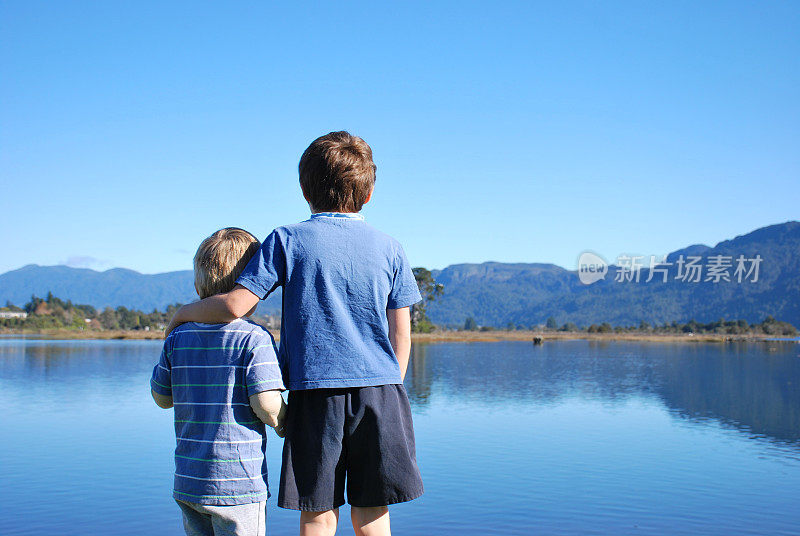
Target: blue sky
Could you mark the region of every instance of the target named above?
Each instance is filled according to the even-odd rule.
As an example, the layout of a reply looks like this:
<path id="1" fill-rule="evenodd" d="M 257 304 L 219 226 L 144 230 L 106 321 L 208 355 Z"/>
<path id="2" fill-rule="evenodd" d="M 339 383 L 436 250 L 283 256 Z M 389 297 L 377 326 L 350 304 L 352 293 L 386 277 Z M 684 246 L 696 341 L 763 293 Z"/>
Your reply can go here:
<path id="1" fill-rule="evenodd" d="M 590 248 L 612 259 L 621 253 L 665 253 L 695 242 L 712 244 L 768 224 L 797 219 L 800 189 L 800 4 L 789 2 L 551 2 L 531 3 L 409 2 L 396 5 L 338 2 L 320 6 L 287 7 L 275 2 L 1 2 L 0 9 L 0 203 L 3 225 L 0 273 L 29 263 L 82 265 L 102 269 L 120 265 L 148 273 L 190 268 L 193 251 L 202 239 L 220 226 L 241 226 L 263 238 L 273 227 L 308 217 L 299 189 L 295 165 L 310 140 L 331 130 L 347 129 L 371 143 L 378 168 L 376 193 L 364 212 L 368 221 L 402 241 L 412 264 L 438 268 L 461 262 L 551 262 L 573 269 L 579 253 Z"/>

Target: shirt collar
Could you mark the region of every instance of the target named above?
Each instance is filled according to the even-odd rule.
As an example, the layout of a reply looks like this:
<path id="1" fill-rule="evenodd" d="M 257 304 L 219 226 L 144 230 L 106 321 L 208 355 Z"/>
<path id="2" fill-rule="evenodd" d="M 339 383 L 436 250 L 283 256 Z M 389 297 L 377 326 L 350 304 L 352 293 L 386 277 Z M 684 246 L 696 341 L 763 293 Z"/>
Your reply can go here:
<path id="1" fill-rule="evenodd" d="M 331 212 L 320 212 L 311 215 L 311 219 L 322 218 L 329 218 L 346 219 L 357 220 L 364 221 L 364 216 L 359 213 L 353 213 Z"/>

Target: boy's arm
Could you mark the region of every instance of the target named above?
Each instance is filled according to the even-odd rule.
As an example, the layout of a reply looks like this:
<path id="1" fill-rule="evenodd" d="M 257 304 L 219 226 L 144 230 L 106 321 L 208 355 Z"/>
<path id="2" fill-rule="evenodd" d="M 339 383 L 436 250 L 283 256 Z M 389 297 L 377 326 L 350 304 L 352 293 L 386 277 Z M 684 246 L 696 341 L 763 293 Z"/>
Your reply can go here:
<path id="1" fill-rule="evenodd" d="M 279 437 L 284 437 L 284 424 L 286 413 L 286 406 L 280 392 L 285 389 L 277 356 L 274 340 L 270 334 L 264 330 L 249 338 L 250 354 L 246 363 L 245 382 L 251 408 L 261 421 L 273 428 Z"/>
<path id="2" fill-rule="evenodd" d="M 169 409 L 173 407 L 173 398 L 170 396 L 166 396 L 158 393 L 151 389 L 151 393 L 154 400 L 156 404 L 160 407 L 164 409 Z"/>
<path id="3" fill-rule="evenodd" d="M 397 309 L 387 309 L 387 316 L 389 327 L 389 336 L 390 342 L 400 365 L 401 379 L 404 379 L 407 369 L 410 357 L 411 341 L 411 329 L 410 306 Z"/>
<path id="4" fill-rule="evenodd" d="M 259 302 L 259 297 L 242 285 L 236 285 L 233 290 L 227 293 L 219 294 L 182 306 L 174 315 L 165 331 L 167 335 L 179 325 L 191 321 L 205 323 L 226 323 L 245 316 Z"/>
<path id="5" fill-rule="evenodd" d="M 269 390 L 257 393 L 249 397 L 251 407 L 262 422 L 269 426 L 274 428 L 276 433 L 280 437 L 284 437 L 284 426 L 287 406 L 282 397 L 280 390 Z"/>
<path id="6" fill-rule="evenodd" d="M 163 409 L 169 409 L 173 407 L 173 399 L 171 371 L 171 357 L 173 339 L 169 339 L 164 342 L 159 360 L 154 369 L 150 380 L 151 394 L 156 404 Z"/>

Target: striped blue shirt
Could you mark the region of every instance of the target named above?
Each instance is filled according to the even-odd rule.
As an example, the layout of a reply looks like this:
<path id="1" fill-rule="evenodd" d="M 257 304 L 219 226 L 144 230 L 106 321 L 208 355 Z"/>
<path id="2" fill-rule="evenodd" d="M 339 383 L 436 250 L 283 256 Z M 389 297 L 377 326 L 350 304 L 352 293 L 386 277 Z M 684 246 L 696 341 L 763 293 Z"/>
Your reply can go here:
<path id="1" fill-rule="evenodd" d="M 152 391 L 173 398 L 176 435 L 174 497 L 182 501 L 212 505 L 233 505 L 264 501 L 268 495 L 265 453 L 266 443 L 265 427 L 249 406 L 249 396 L 265 390 L 284 389 L 273 338 L 268 331 L 247 319 L 241 319 L 227 324 L 210 324 L 188 323 L 179 326 L 166 338 L 159 362 L 154 369 L 151 381 Z"/>

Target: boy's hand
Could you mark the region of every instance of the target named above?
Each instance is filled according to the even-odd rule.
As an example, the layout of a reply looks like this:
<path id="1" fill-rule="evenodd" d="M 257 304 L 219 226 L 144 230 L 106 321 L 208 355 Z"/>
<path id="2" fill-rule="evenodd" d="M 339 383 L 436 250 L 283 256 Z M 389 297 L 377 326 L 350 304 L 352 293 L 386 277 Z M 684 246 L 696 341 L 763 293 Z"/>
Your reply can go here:
<path id="1" fill-rule="evenodd" d="M 180 320 L 179 316 L 180 312 L 180 308 L 172 318 L 169 323 L 165 329 L 165 336 L 167 336 L 176 328 L 182 324 L 186 322 Z"/>
<path id="2" fill-rule="evenodd" d="M 286 415 L 288 406 L 283 402 L 280 410 L 277 417 L 277 423 L 274 429 L 277 436 L 281 438 L 285 438 L 285 431 Z"/>
<path id="3" fill-rule="evenodd" d="M 287 406 L 281 395 L 281 391 L 276 389 L 257 393 L 249 397 L 250 405 L 254 412 L 262 422 L 275 429 L 276 433 L 279 437 L 284 437 L 285 433 L 285 425 Z"/>

